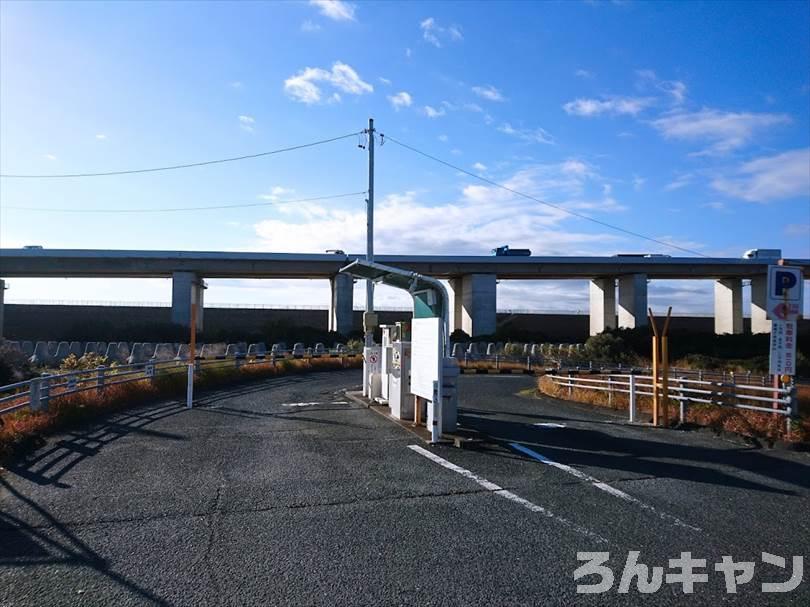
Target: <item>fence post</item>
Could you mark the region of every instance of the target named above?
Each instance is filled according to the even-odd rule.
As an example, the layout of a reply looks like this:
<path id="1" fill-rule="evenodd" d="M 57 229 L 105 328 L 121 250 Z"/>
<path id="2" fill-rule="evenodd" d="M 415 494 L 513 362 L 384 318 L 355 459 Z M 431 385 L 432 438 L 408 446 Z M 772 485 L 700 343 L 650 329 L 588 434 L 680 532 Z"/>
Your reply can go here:
<path id="1" fill-rule="evenodd" d="M 41 377 L 40 392 L 40 410 L 47 411 L 49 406 L 50 392 L 50 375 L 44 372 Z"/>
<path id="2" fill-rule="evenodd" d="M 684 393 L 684 377 L 682 376 L 678 378 L 679 394 L 680 398 L 679 403 L 679 420 L 681 425 L 686 423 L 687 398 Z"/>
<path id="3" fill-rule="evenodd" d="M 631 423 L 636 421 L 636 394 L 635 375 L 631 374 L 629 376 L 629 420 Z"/>
<path id="4" fill-rule="evenodd" d="M 610 406 L 612 405 L 613 395 L 613 391 L 612 380 L 611 376 L 608 376 L 607 380 L 608 390 L 608 405 Z"/>
<path id="5" fill-rule="evenodd" d="M 154 382 L 155 378 L 155 364 L 151 361 L 146 363 L 145 368 L 145 372 L 146 378 L 150 380 L 150 382 Z"/>
<path id="6" fill-rule="evenodd" d="M 77 377 L 75 374 L 73 375 L 68 376 L 67 381 L 67 387 L 66 392 L 72 392 L 76 390 L 77 384 Z"/>
<path id="7" fill-rule="evenodd" d="M 790 435 L 791 427 L 791 421 L 799 419 L 800 412 L 799 409 L 799 401 L 797 397 L 797 387 L 795 381 L 788 389 L 787 395 L 788 399 L 789 415 L 785 416 L 787 417 L 786 425 L 787 434 Z"/>
<path id="8" fill-rule="evenodd" d="M 41 404 L 41 378 L 34 378 L 30 380 L 29 387 L 29 407 L 34 411 L 39 411 Z"/>
<path id="9" fill-rule="evenodd" d="M 531 372 L 532 368 L 531 367 L 531 356 L 527 356 L 527 371 Z"/>
<path id="10" fill-rule="evenodd" d="M 499 357 L 496 353 L 495 358 L 495 367 L 497 371 L 499 368 Z"/>
<path id="11" fill-rule="evenodd" d="M 570 400 L 572 397 L 573 388 L 572 383 L 572 374 L 570 370 L 568 373 L 568 395 Z"/>
<path id="12" fill-rule="evenodd" d="M 98 366 L 96 369 L 96 381 L 97 393 L 101 393 L 104 387 L 105 381 L 105 366 Z"/>

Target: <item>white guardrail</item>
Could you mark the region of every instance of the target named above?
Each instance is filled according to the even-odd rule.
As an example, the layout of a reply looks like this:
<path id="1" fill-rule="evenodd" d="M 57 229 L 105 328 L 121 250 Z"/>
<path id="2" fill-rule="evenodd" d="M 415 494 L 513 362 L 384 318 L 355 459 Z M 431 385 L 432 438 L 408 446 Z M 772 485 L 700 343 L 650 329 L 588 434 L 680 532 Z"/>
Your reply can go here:
<path id="1" fill-rule="evenodd" d="M 795 384 L 780 388 L 693 379 L 681 376 L 669 377 L 668 399 L 679 403 L 681 423 L 685 422 L 687 409 L 690 404 L 704 404 L 783 415 L 789 420 L 798 417 L 798 404 Z M 597 378 L 593 377 L 581 377 L 572 374 L 566 375 L 546 374 L 558 386 L 567 388 L 571 397 L 574 388 L 579 389 L 607 392 L 609 403 L 614 394 L 627 394 L 629 402 L 629 421 L 633 422 L 637 421 L 637 400 L 639 396 L 653 397 L 653 376 L 626 374 L 609 375 Z M 661 396 L 660 387 L 661 378 L 658 378 L 659 396 Z"/>
<path id="2" fill-rule="evenodd" d="M 44 373 L 38 377 L 0 387 L 0 416 L 26 408 L 36 411 L 47 411 L 51 399 L 92 390 L 100 393 L 107 387 L 125 383 L 147 380 L 154 381 L 157 377 L 188 373 L 189 360 L 174 359 L 166 361 L 152 360 L 135 364 L 102 366 L 88 370 L 79 370 L 55 374 Z M 279 362 L 297 360 L 342 359 L 353 358 L 360 355 L 353 352 L 325 352 L 321 355 L 283 355 L 249 356 L 241 354 L 234 357 L 219 357 L 211 359 L 195 358 L 195 372 L 207 369 L 240 368 L 246 365 L 268 364 L 274 366 Z"/>

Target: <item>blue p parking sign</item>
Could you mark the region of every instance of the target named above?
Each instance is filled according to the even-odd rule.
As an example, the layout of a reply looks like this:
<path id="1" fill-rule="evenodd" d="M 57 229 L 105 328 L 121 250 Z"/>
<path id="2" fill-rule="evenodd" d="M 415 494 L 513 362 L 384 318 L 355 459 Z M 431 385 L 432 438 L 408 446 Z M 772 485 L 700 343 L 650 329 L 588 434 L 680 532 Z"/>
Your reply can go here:
<path id="1" fill-rule="evenodd" d="M 802 269 L 797 267 L 781 266 L 769 266 L 768 277 L 767 319 L 782 321 L 790 321 L 795 320 L 801 315 L 803 288 L 803 282 Z"/>

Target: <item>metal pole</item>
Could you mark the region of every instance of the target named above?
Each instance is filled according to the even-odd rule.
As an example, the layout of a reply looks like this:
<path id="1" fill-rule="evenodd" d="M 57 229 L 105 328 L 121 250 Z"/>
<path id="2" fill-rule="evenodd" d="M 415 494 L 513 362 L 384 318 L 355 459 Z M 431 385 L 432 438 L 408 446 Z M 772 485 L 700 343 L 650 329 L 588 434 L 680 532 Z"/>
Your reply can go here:
<path id="1" fill-rule="evenodd" d="M 189 358 L 187 374 L 187 408 L 192 408 L 193 404 L 194 368 L 196 356 L 196 338 L 197 304 L 195 300 L 196 289 L 192 295 L 191 311 L 190 312 L 191 319 L 190 336 Z"/>
<path id="2" fill-rule="evenodd" d="M 636 422 L 636 395 L 635 376 L 631 374 L 629 377 L 629 422 Z"/>
<path id="3" fill-rule="evenodd" d="M 368 137 L 368 187 L 367 210 L 367 261 L 373 262 L 374 258 L 373 226 L 374 202 L 374 122 L 370 117 L 367 131 Z M 370 278 L 366 284 L 366 312 L 373 312 L 374 308 L 374 283 Z M 373 345 L 373 334 L 371 330 L 366 330 L 365 339 L 365 345 L 369 347 Z"/>

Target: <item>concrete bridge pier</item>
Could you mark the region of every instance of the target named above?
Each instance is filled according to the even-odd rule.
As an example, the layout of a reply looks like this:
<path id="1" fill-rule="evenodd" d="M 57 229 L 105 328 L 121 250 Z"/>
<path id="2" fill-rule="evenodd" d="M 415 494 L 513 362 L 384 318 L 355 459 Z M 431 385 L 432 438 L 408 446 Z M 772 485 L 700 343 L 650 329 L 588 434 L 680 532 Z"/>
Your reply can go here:
<path id="1" fill-rule="evenodd" d="M 191 328 L 191 302 L 197 303 L 196 325 L 197 331 L 203 332 L 204 298 L 205 283 L 195 272 L 177 271 L 172 273 L 172 297 L 171 322 L 180 325 Z"/>
<path id="2" fill-rule="evenodd" d="M 615 329 L 617 325 L 616 306 L 616 282 L 614 278 L 600 278 L 591 280 L 589 289 L 590 309 L 590 335 L 594 336 L 608 329 Z"/>
<path id="3" fill-rule="evenodd" d="M 766 304 L 767 292 L 767 275 L 754 276 L 751 281 L 751 330 L 752 334 L 771 332 L 771 321 L 767 319 L 767 308 Z"/>
<path id="4" fill-rule="evenodd" d="M 742 280 L 738 278 L 728 278 L 715 281 L 714 305 L 715 309 L 715 334 L 743 334 Z"/>
<path id="5" fill-rule="evenodd" d="M 328 325 L 330 331 L 334 331 L 345 336 L 352 332 L 354 328 L 353 321 L 353 290 L 354 280 L 350 274 L 340 273 L 330 278 L 331 295 Z"/>
<path id="6" fill-rule="evenodd" d="M 496 330 L 497 283 L 495 274 L 467 274 L 449 281 L 454 294 L 453 317 L 451 330 L 460 329 L 472 337 L 493 334 Z"/>
<path id="7" fill-rule="evenodd" d="M 618 327 L 623 328 L 636 328 L 648 326 L 648 287 L 646 274 L 634 274 L 618 277 Z"/>

